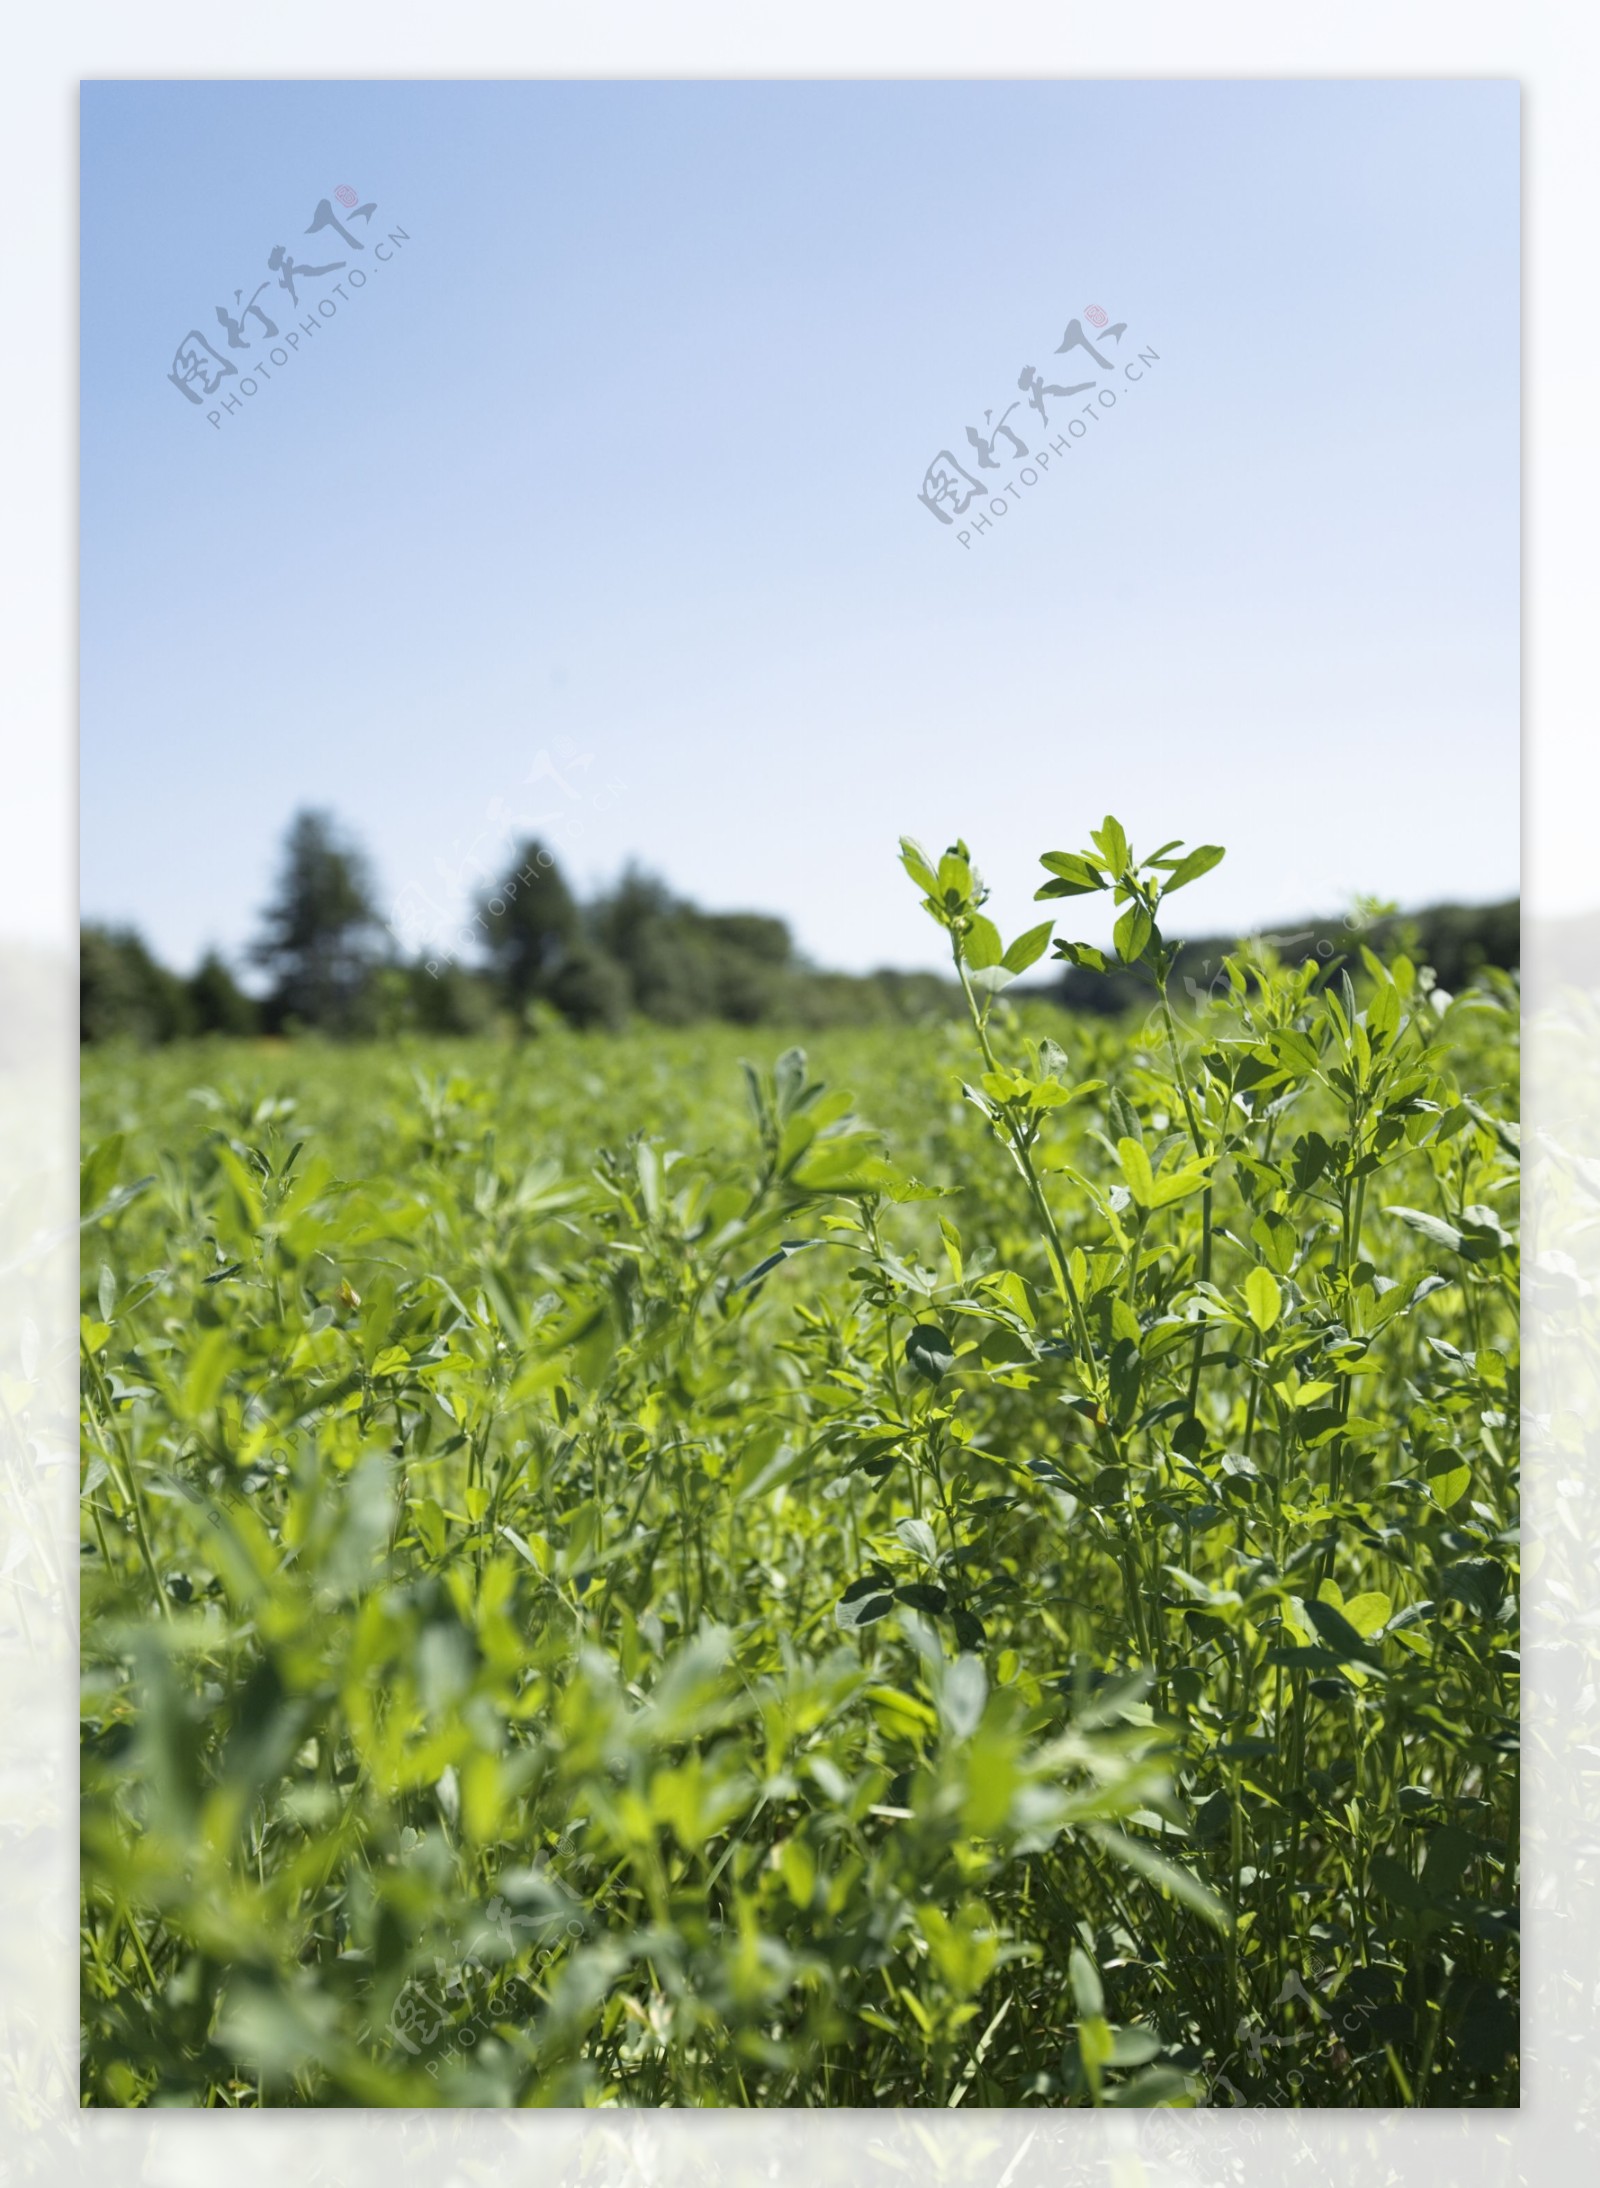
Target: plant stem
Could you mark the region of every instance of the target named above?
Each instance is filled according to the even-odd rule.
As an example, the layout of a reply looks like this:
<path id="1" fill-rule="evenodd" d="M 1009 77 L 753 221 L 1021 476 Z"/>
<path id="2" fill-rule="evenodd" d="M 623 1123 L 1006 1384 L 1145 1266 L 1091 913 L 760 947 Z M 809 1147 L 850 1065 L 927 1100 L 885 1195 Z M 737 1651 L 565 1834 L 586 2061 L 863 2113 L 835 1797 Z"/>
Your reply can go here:
<path id="1" fill-rule="evenodd" d="M 1204 1159 L 1207 1148 L 1183 1066 L 1176 1025 L 1170 1005 L 1166 977 L 1170 961 L 1163 952 L 1155 961 L 1159 1002 L 1172 1059 L 1174 1079 L 1179 1091 L 1196 1155 Z M 1203 1282 L 1210 1282 L 1212 1261 L 1213 1192 L 1209 1180 L 1201 1192 L 1202 1233 L 1200 1277 Z M 1203 1322 L 1196 1331 L 1188 1388 L 1188 1407 L 1191 1417 L 1197 1413 L 1200 1378 L 1206 1331 Z"/>
<path id="2" fill-rule="evenodd" d="M 1072 1318 L 1085 1374 L 1099 1397 L 1103 1395 L 1086 1315 L 1068 1266 L 1067 1251 L 1032 1158 L 1031 1144 L 1023 1126 L 1010 1115 L 1009 1105 L 998 1104 L 1010 1148 L 1043 1230 L 1058 1289 Z M 990 1041 L 984 1015 L 976 1000 L 961 952 L 959 937 L 952 933 L 952 956 L 988 1071 L 997 1072 L 1001 1069 Z"/>

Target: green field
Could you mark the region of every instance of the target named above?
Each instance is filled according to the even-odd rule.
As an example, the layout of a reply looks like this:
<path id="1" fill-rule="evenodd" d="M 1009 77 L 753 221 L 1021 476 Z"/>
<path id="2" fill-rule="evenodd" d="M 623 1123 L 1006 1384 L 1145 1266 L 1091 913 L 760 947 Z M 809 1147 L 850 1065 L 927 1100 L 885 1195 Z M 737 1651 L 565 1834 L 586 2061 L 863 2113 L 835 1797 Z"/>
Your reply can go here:
<path id="1" fill-rule="evenodd" d="M 1007 1000 L 1001 952 L 961 856 L 915 872 L 953 943 L 973 1019 L 783 1040 L 722 1027 L 371 1047 L 222 1042 L 91 1054 L 84 1083 L 83 2100 L 93 2105 L 1500 2105 L 1517 2102 L 1517 990 L 1497 972 L 1450 999 L 1402 955 L 1239 972 L 1205 1008 L 1101 1022 Z M 1107 832 L 1049 869 L 1067 897 L 1127 876 L 1121 954 L 1163 973 L 1155 904 L 1180 864 L 1132 866 Z"/>

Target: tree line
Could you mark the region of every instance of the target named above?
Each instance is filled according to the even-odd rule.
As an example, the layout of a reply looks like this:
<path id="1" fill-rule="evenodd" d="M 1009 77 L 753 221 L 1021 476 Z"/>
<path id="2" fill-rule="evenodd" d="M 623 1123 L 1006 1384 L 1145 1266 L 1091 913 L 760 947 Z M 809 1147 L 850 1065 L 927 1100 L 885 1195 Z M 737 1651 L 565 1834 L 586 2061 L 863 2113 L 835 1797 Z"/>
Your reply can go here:
<path id="1" fill-rule="evenodd" d="M 783 919 L 757 913 L 713 913 L 677 896 L 657 877 L 630 868 L 611 889 L 585 904 L 575 896 L 550 850 L 534 838 L 517 845 L 501 878 L 483 889 L 474 910 L 475 962 L 402 950 L 382 917 L 370 866 L 362 850 L 325 811 L 302 811 L 289 825 L 276 885 L 238 972 L 214 950 L 186 977 L 163 965 L 135 929 L 89 923 L 82 930 L 80 968 L 81 1031 L 84 1042 L 123 1038 L 149 1044 L 203 1035 L 282 1035 L 308 1031 L 345 1039 L 389 1037 L 405 1031 L 471 1036 L 506 1026 L 525 1032 L 558 1019 L 580 1028 L 616 1029 L 635 1017 L 673 1026 L 711 1019 L 808 1027 L 908 1019 L 955 1010 L 959 991 L 935 974 L 887 969 L 859 976 L 818 970 L 803 960 Z M 246 989 L 239 973 L 255 973 L 259 994 Z"/>
<path id="2" fill-rule="evenodd" d="M 956 984 L 933 973 L 881 970 L 859 976 L 819 970 L 802 959 L 784 920 L 763 913 L 713 913 L 675 895 L 661 879 L 633 868 L 587 904 L 574 895 L 549 849 L 534 838 L 517 846 L 501 879 L 483 890 L 475 908 L 476 959 L 471 963 L 402 950 L 383 920 L 368 860 L 330 814 L 308 809 L 289 825 L 276 885 L 243 961 L 261 992 L 251 992 L 222 954 L 210 950 L 188 977 L 163 966 L 134 928 L 84 925 L 80 964 L 81 1031 L 84 1042 L 124 1039 L 150 1044 L 210 1034 L 238 1036 L 316 1033 L 343 1039 L 392 1037 L 403 1032 L 470 1035 L 563 1022 L 581 1028 L 617 1029 L 634 1017 L 673 1026 L 710 1019 L 811 1029 L 956 1014 L 962 1003 Z M 1441 906 L 1406 915 L 1375 908 L 1359 919 L 1318 921 L 1273 940 L 1283 955 L 1336 961 L 1364 941 L 1381 951 L 1396 942 L 1434 966 L 1442 985 L 1457 990 L 1482 966 L 1517 967 L 1520 957 L 1520 908 L 1515 899 L 1484 907 Z M 1104 971 L 1073 964 L 1037 993 L 1071 1009 L 1113 1015 L 1151 999 L 1145 975 L 1114 964 Z M 1204 987 L 1238 939 L 1217 937 L 1185 943 L 1174 976 L 1175 987 Z"/>

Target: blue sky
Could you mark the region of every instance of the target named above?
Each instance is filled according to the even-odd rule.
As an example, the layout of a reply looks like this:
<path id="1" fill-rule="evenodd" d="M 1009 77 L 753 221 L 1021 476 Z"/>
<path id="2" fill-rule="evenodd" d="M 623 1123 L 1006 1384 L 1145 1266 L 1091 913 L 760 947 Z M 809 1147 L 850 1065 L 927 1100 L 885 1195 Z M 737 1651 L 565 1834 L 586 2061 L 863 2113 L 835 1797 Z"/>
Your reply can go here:
<path id="1" fill-rule="evenodd" d="M 83 90 L 82 895 L 86 914 L 135 921 L 172 962 L 247 941 L 296 806 L 329 805 L 361 836 L 409 939 L 445 930 L 520 827 L 536 824 L 583 887 L 637 859 L 710 906 L 779 910 L 821 963 L 939 963 L 939 943 L 893 860 L 897 834 L 971 842 L 1008 928 L 1027 918 L 1040 850 L 1075 847 L 1110 808 L 1147 847 L 1173 836 L 1227 843 L 1229 860 L 1183 900 L 1194 927 L 1281 926 L 1369 891 L 1409 903 L 1510 894 L 1518 876 L 1518 90 L 1509 82 L 1303 84 L 87 84 Z M 965 546 L 917 500 L 927 466 L 993 409 L 1039 446 L 1018 375 L 1118 392 L 1029 486 L 997 439 L 1006 508 Z M 200 329 L 244 372 L 272 343 L 246 318 L 250 352 L 228 351 L 214 309 L 258 285 L 281 333 L 337 303 L 218 429 L 167 380 L 181 338 Z M 1104 370 L 1056 346 L 1092 305 L 1127 328 Z M 306 225 L 342 185 L 376 208 L 352 248 Z M 347 272 L 302 279 L 296 312 L 266 264 L 273 246 Z M 1047 399 L 1053 440 L 1090 397 Z"/>

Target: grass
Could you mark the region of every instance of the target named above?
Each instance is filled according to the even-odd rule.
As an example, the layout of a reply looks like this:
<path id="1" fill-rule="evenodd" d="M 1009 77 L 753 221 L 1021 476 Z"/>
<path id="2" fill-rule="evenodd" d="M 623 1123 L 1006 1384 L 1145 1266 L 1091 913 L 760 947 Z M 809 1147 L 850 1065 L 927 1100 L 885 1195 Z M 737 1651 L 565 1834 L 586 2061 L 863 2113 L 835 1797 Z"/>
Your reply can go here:
<path id="1" fill-rule="evenodd" d="M 729 1029 L 358 1050 L 218 1044 L 89 1059 L 85 1094 L 83 2099 L 99 2105 L 1501 2105 L 1517 2096 L 1516 992 L 1499 974 L 1450 999 L 1402 955 L 1296 969 L 1244 961 L 1198 1009 L 1088 1025 L 1006 996 L 1049 932 L 1001 946 L 964 847 L 932 860 L 906 855 L 969 998 L 970 1024 L 841 1034 L 763 1062 Z M 1119 955 L 1166 983 L 1160 900 L 1215 863 L 1208 851 L 1136 862 L 1112 821 L 1085 851 L 1046 859 L 1046 892 L 1117 895 Z"/>

